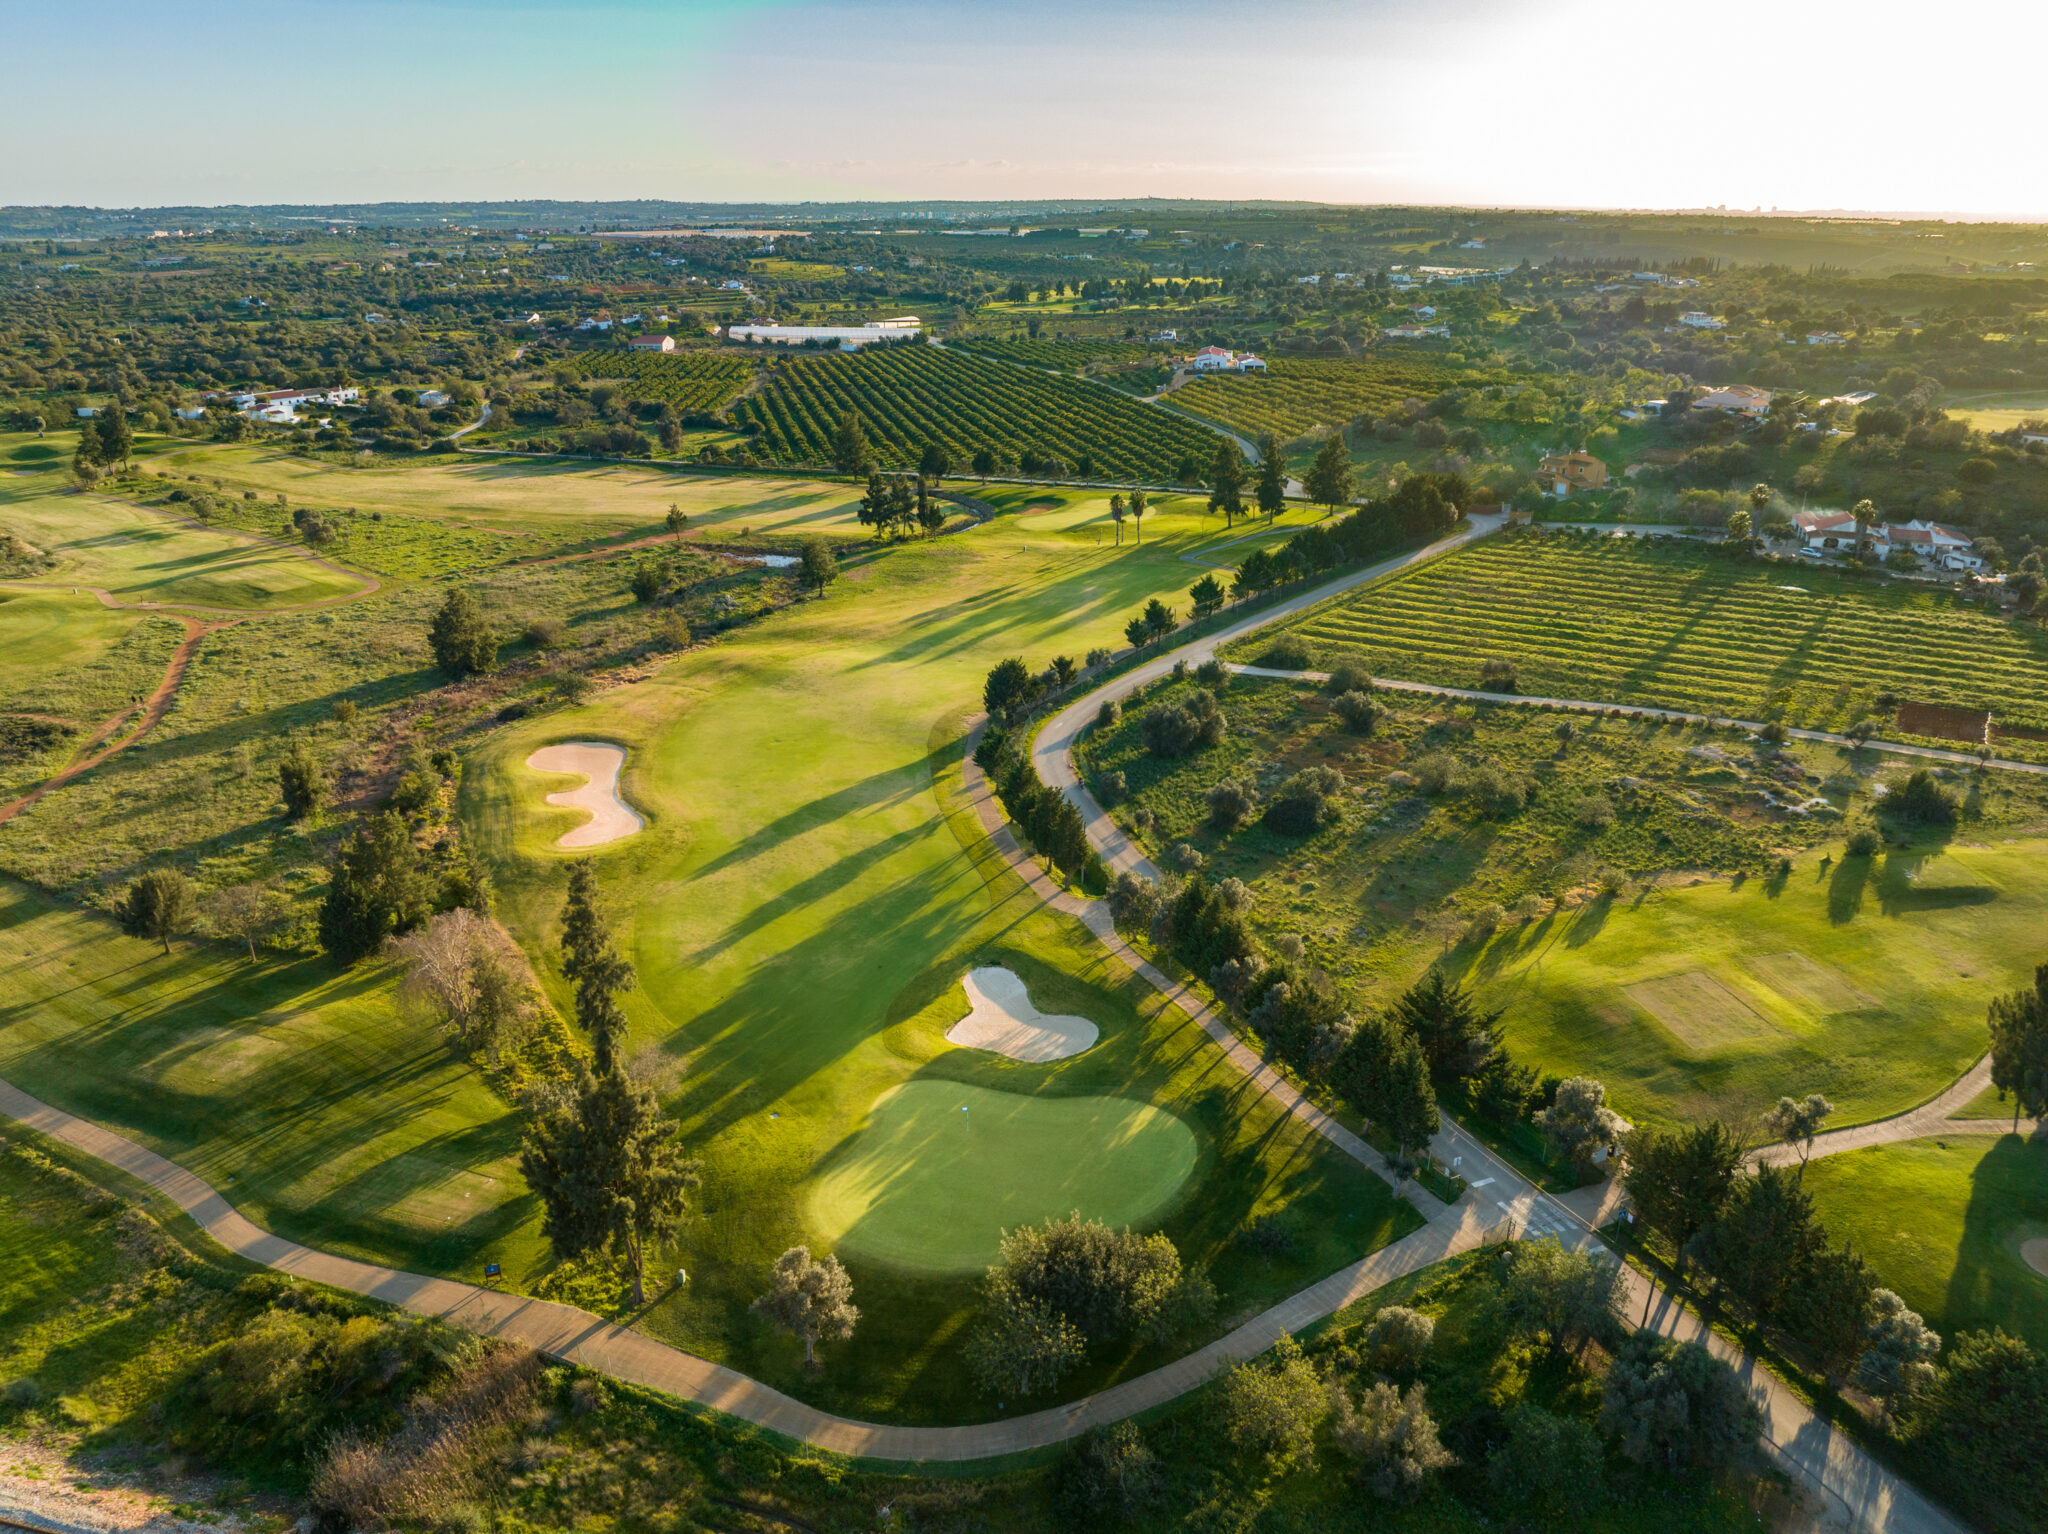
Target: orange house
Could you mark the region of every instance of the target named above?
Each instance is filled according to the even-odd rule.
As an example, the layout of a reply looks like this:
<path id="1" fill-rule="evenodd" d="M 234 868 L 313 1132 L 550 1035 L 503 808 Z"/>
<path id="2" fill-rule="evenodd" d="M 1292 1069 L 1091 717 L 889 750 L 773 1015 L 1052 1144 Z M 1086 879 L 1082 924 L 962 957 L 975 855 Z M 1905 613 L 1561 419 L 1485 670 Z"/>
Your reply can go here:
<path id="1" fill-rule="evenodd" d="M 1608 474 L 1603 462 L 1583 450 L 1547 456 L 1540 463 L 1536 478 L 1543 491 L 1560 499 L 1566 497 L 1575 490 L 1590 490 L 1604 488 L 1608 481 Z"/>

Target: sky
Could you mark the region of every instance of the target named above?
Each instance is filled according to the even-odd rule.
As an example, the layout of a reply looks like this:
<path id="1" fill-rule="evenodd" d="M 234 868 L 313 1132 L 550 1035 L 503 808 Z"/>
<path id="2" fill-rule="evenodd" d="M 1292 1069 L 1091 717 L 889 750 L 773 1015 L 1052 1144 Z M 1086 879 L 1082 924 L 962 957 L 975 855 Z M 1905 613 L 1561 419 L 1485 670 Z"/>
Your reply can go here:
<path id="1" fill-rule="evenodd" d="M 803 0 L 180 0 L 99 0 L 85 9 L 0 0 L 10 71 L 0 99 L 0 204 L 156 205 L 541 198 L 719 200 L 1191 197 L 1555 207 L 1856 209 L 2048 217 L 2048 179 L 2033 168 L 2040 60 L 2048 51 L 2048 7 L 2031 0 L 1779 0 L 1762 7 L 1617 6 L 1608 0 Z"/>

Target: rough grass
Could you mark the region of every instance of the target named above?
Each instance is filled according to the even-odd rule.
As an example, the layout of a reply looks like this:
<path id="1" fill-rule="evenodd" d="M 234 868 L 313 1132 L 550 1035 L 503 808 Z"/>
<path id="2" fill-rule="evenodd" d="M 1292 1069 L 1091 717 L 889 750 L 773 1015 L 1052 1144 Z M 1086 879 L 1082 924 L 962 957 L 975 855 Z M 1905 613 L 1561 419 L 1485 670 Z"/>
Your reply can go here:
<path id="1" fill-rule="evenodd" d="M 23 729 L 17 745 L 0 753 L 0 799 L 8 799 L 57 772 L 111 718 L 130 709 L 154 689 L 183 635 L 183 626 L 172 619 L 106 609 L 90 596 L 0 589 L 0 650 L 8 658 L 0 673 L 0 717 L 53 727 L 54 734 Z"/>
<path id="2" fill-rule="evenodd" d="M 1307 616 L 1297 626 L 1322 660 L 1351 659 L 1384 676 L 1477 688 L 1482 661 L 1499 656 L 1517 664 L 1522 694 L 1658 705 L 1835 729 L 1877 712 L 1877 696 L 1989 709 L 2008 723 L 2041 723 L 2048 689 L 2048 630 L 2000 619 L 1939 589 L 1864 581 L 1788 564 L 1737 563 L 1700 550 L 1627 540 L 1528 533 L 1496 536 L 1378 584 Z"/>
<path id="3" fill-rule="evenodd" d="M 1811 1162 L 1804 1181 L 1832 1235 L 1849 1241 L 1868 1258 L 1885 1284 L 1900 1293 L 1946 1340 L 1961 1331 L 1997 1326 L 2048 1349 L 2048 1278 L 2025 1263 L 2020 1250 L 2023 1242 L 2048 1236 L 2048 1144 L 2020 1136 L 1968 1136 L 1927 1139 L 1849 1152 Z"/>

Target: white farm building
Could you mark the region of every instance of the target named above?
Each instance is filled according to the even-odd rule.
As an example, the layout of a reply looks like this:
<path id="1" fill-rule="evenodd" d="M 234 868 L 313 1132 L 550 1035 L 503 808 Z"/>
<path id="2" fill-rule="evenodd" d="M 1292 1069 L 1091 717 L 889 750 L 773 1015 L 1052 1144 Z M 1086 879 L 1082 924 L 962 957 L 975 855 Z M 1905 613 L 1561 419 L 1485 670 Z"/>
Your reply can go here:
<path id="1" fill-rule="evenodd" d="M 843 350 L 856 350 L 868 344 L 906 341 L 915 338 L 922 329 L 922 322 L 917 316 L 900 316 L 856 326 L 790 326 L 774 324 L 734 324 L 728 327 L 727 336 L 731 341 L 760 344 L 801 345 L 809 343 L 835 343 Z"/>

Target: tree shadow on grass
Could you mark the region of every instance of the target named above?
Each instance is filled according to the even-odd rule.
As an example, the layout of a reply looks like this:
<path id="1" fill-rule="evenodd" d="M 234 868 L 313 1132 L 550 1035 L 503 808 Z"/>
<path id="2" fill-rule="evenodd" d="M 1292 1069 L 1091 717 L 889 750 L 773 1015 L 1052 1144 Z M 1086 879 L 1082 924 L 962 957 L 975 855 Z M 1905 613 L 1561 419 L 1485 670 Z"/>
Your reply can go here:
<path id="1" fill-rule="evenodd" d="M 1997 889 L 1981 884 L 1920 884 L 1919 877 L 1940 855 L 1939 850 L 1925 851 L 1917 849 L 1908 852 L 1896 851 L 1887 856 L 1876 886 L 1881 911 L 1888 916 L 1971 907 L 1993 903 L 1998 897 Z"/>
<path id="2" fill-rule="evenodd" d="M 2048 1237 L 2048 1137 L 2007 1134 L 2001 1135 L 1973 1170 L 1960 1245 L 1939 1320 L 1927 1318 L 1948 1333 L 1997 1326 L 2042 1348 L 2048 1348 L 2048 1278 L 2027 1264 L 2020 1249 L 2027 1238 Z"/>
<path id="3" fill-rule="evenodd" d="M 1577 909 L 1563 933 L 1564 946 L 1571 949 L 1582 948 L 1592 943 L 1602 932 L 1614 905 L 1614 895 L 1603 893 Z"/>
<path id="4" fill-rule="evenodd" d="M 1874 858 L 1868 855 L 1844 855 L 1834 866 L 1828 877 L 1828 914 L 1831 924 L 1839 926 L 1854 920 L 1861 908 L 1866 888 L 1871 878 Z"/>
<path id="5" fill-rule="evenodd" d="M 929 792 L 931 755 L 884 769 L 787 812 L 746 835 L 733 846 L 690 873 L 689 880 L 700 881 L 771 850 L 803 832 L 824 826 L 858 811 L 877 811 Z"/>

